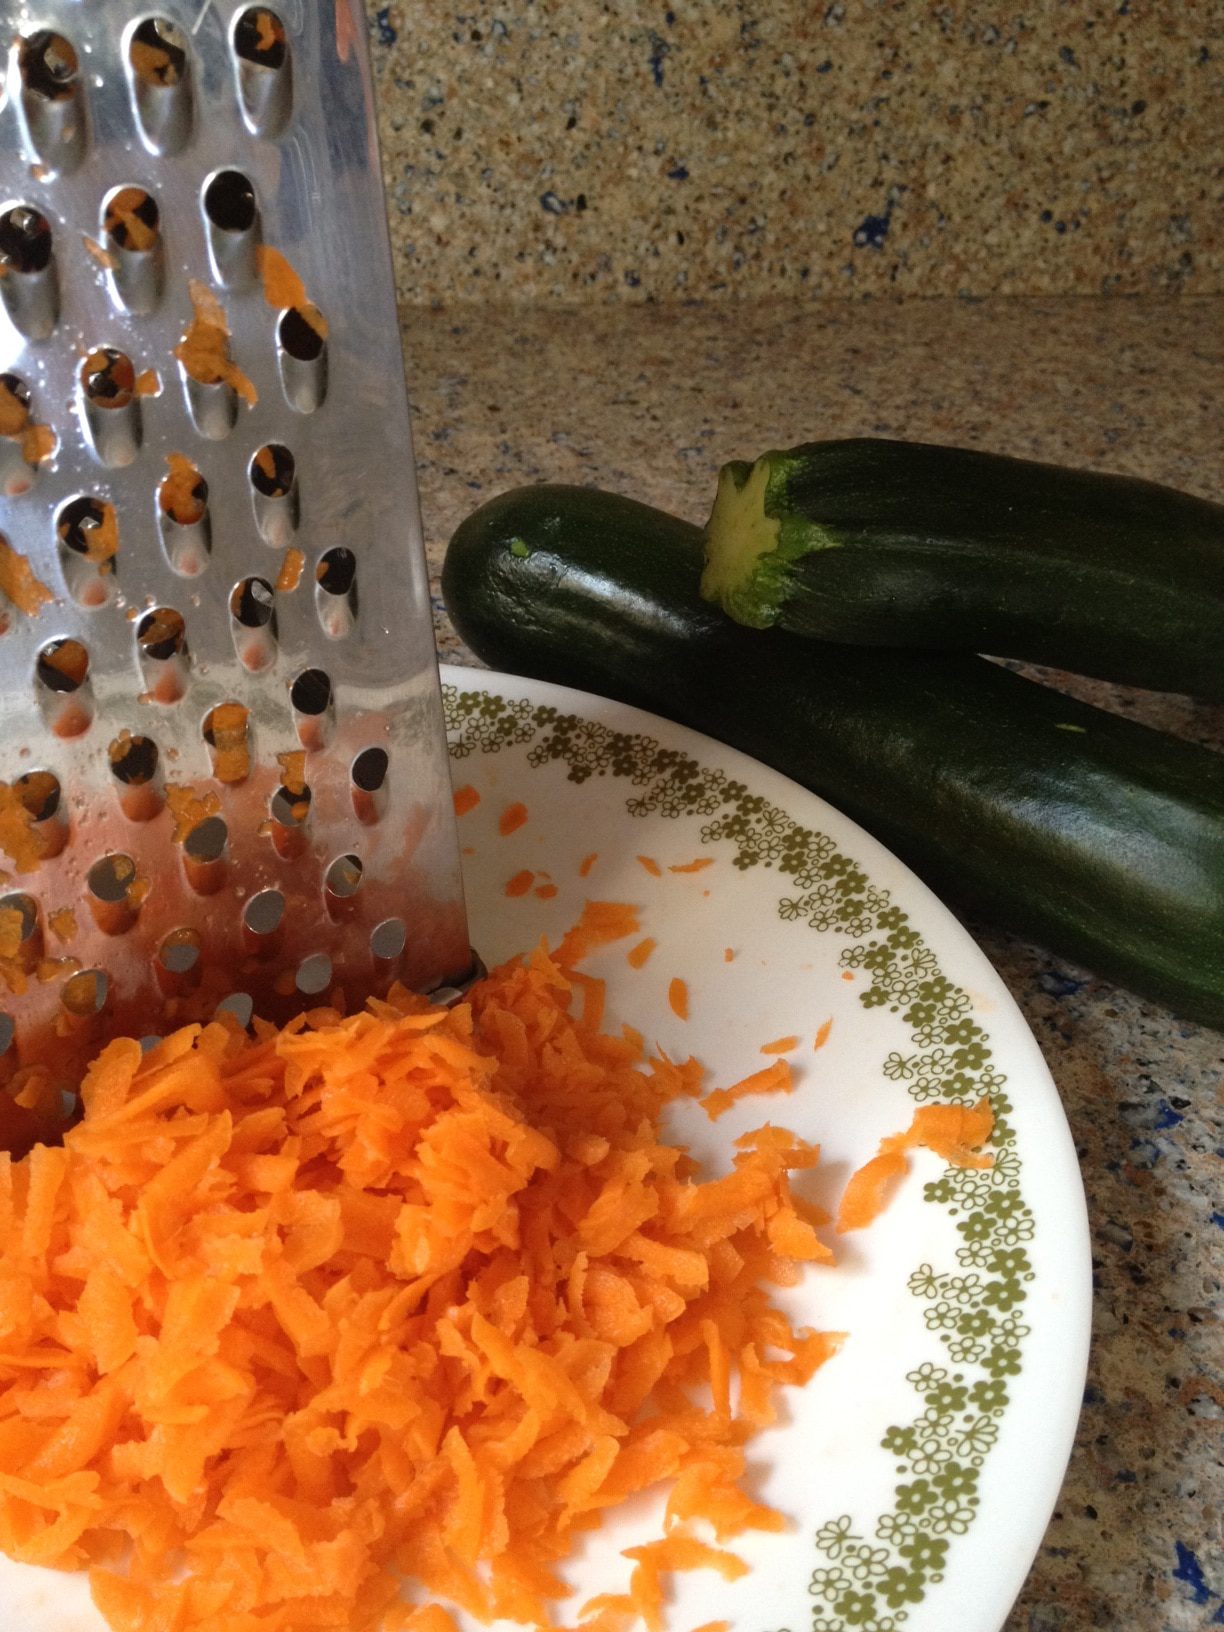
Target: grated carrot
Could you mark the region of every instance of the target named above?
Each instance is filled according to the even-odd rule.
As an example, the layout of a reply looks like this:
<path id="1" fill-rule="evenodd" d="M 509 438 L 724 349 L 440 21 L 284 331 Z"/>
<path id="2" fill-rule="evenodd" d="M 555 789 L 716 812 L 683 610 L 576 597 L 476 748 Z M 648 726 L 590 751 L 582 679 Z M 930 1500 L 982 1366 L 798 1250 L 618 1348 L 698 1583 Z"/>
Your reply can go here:
<path id="1" fill-rule="evenodd" d="M 508 897 L 515 898 L 525 896 L 531 888 L 536 875 L 530 870 L 521 870 L 510 878 L 505 885 L 504 894 Z"/>
<path id="2" fill-rule="evenodd" d="M 648 856 L 643 855 L 639 855 L 635 858 L 647 873 L 654 877 L 661 877 L 661 869 L 657 861 Z"/>
<path id="3" fill-rule="evenodd" d="M 699 872 L 714 864 L 714 857 L 701 857 L 687 863 L 669 865 L 668 871 L 675 874 L 689 874 Z"/>
<path id="4" fill-rule="evenodd" d="M 668 991 L 668 1002 L 673 1012 L 682 1020 L 687 1020 L 689 1016 L 689 996 L 687 984 L 684 980 L 677 977 L 671 980 Z"/>
<path id="5" fill-rule="evenodd" d="M 0 1548 L 20 1561 L 89 1571 L 94 1602 L 114 1632 L 268 1632 L 313 1627 L 456 1632 L 450 1611 L 544 1625 L 567 1590 L 556 1570 L 605 1510 L 659 1484 L 670 1485 L 666 1536 L 628 1549 L 629 1586 L 587 1606 L 609 1632 L 640 1616 L 659 1626 L 666 1572 L 709 1567 L 734 1580 L 744 1561 L 686 1529 L 702 1519 L 718 1542 L 784 1522 L 741 1490 L 752 1431 L 772 1419 L 776 1387 L 805 1381 L 838 1347 L 838 1335 L 794 1330 L 767 1288 L 828 1255 L 789 1189 L 788 1172 L 817 1162 L 816 1148 L 771 1126 L 737 1140 L 731 1171 L 711 1180 L 659 1128 L 666 1104 L 697 1089 L 698 1067 L 644 1054 L 639 1037 L 599 1031 L 603 983 L 572 968 L 573 959 L 638 929 L 631 907 L 592 901 L 555 955 L 543 947 L 496 970 L 449 1011 L 398 989 L 347 1019 L 326 1009 L 254 1036 L 220 1023 L 187 1026 L 143 1052 L 134 1038 L 113 1040 L 88 1068 L 82 1117 L 58 1147 L 0 1159 L 0 1284 L 4 1285 L 0 1434 Z M 974 1129 L 930 1127 L 931 1137 L 966 1138 Z"/>
<path id="6" fill-rule="evenodd" d="M 633 969 L 642 969 L 657 946 L 657 941 L 653 938 L 648 937 L 634 945 L 626 954 L 626 960 Z"/>
<path id="7" fill-rule="evenodd" d="M 734 950 L 730 947 L 726 947 L 723 956 L 725 962 L 729 963 L 733 961 L 735 956 Z"/>
<path id="8" fill-rule="evenodd" d="M 454 790 L 453 800 L 456 816 L 463 816 L 476 807 L 480 802 L 480 795 L 474 787 L 469 784 Z"/>
<path id="9" fill-rule="evenodd" d="M 740 1099 L 753 1095 L 776 1092 L 793 1092 L 794 1080 L 790 1065 L 785 1059 L 777 1059 L 767 1066 L 727 1088 L 714 1090 L 707 1094 L 702 1102 L 703 1106 L 711 1120 L 716 1120 Z"/>
<path id="10" fill-rule="evenodd" d="M 815 1035 L 814 1042 L 814 1051 L 818 1051 L 825 1046 L 831 1033 L 833 1022 L 831 1017 L 822 1022 Z"/>
<path id="11" fill-rule="evenodd" d="M 907 1131 L 881 1140 L 878 1153 L 852 1175 L 842 1196 L 835 1227 L 840 1234 L 869 1225 L 884 1209 L 897 1181 L 909 1171 L 906 1151 L 916 1147 L 927 1148 L 957 1168 L 987 1168 L 993 1165 L 993 1157 L 980 1153 L 993 1132 L 994 1118 L 988 1099 L 982 1098 L 974 1106 L 952 1103 L 919 1106 Z"/>
<path id="12" fill-rule="evenodd" d="M 505 808 L 501 814 L 498 824 L 499 833 L 503 836 L 508 836 L 524 825 L 528 819 L 528 813 L 526 805 L 521 802 L 514 802 Z"/>
<path id="13" fill-rule="evenodd" d="M 296 547 L 290 547 L 285 550 L 275 586 L 278 592 L 291 593 L 296 590 L 300 582 L 305 562 L 304 552 Z"/>
<path id="14" fill-rule="evenodd" d="M 36 616 L 43 606 L 54 600 L 54 592 L 36 576 L 25 556 L 13 549 L 6 539 L 0 534 L 0 593 L 19 611 L 29 616 Z"/>
<path id="15" fill-rule="evenodd" d="M 549 881 L 536 887 L 534 893 L 538 899 L 554 899 L 558 893 L 558 887 Z"/>
<path id="16" fill-rule="evenodd" d="M 799 1046 L 800 1040 L 799 1035 L 788 1035 L 761 1046 L 759 1052 L 766 1055 L 783 1054 L 790 1052 Z"/>
<path id="17" fill-rule="evenodd" d="M 588 876 L 598 859 L 598 853 L 588 853 L 583 859 L 579 867 L 579 876 L 584 878 Z"/>

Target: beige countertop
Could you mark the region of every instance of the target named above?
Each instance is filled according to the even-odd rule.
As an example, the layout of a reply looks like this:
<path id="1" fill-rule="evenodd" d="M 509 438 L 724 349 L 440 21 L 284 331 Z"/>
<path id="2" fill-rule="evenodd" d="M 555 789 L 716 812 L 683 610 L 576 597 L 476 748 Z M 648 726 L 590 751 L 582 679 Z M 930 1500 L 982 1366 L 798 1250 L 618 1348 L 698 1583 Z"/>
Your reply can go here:
<path id="1" fill-rule="evenodd" d="M 1218 498 L 1224 494 L 1224 299 L 1070 299 L 605 307 L 578 310 L 535 307 L 405 309 L 404 326 L 426 533 L 434 582 L 449 531 L 484 498 L 524 482 L 560 480 L 614 488 L 698 521 L 707 514 L 719 463 L 804 439 L 866 433 L 938 440 L 1142 475 Z M 1094 1341 L 1080 1432 L 1056 1513 L 1006 1632 L 1195 1632 L 1224 1622 L 1224 1478 L 1220 1456 L 1224 1385 L 1219 1324 L 1224 1266 L 1224 1037 L 1187 1023 L 1005 933 L 971 925 L 1031 1023 L 1062 1094 L 1083 1168 L 1090 1209 L 1096 1285 Z M 1077 682 L 1081 695 L 1224 748 L 1224 709 Z M 447 659 L 466 660 L 439 608 L 440 648 Z"/>
<path id="2" fill-rule="evenodd" d="M 493 8 L 367 0 L 390 216 L 401 295 L 415 302 L 500 299 L 592 302 L 802 296 L 1222 292 L 1224 253 L 1217 164 L 1224 139 L 1224 14 L 1217 0 L 1041 0 L 999 6 L 920 3 L 916 0 L 662 0 L 503 0 Z"/>

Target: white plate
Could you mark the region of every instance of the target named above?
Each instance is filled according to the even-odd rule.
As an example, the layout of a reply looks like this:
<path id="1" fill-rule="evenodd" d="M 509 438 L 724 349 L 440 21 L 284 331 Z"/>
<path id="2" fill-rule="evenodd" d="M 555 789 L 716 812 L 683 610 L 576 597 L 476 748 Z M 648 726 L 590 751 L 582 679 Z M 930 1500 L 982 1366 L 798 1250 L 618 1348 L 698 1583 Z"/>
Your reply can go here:
<path id="1" fill-rule="evenodd" d="M 790 780 L 707 738 L 611 702 L 522 679 L 448 666 L 443 672 L 456 787 L 471 785 L 481 798 L 460 821 L 473 941 L 490 964 L 569 927 L 587 898 L 633 902 L 658 946 L 642 970 L 631 969 L 619 944 L 588 964 L 608 980 L 608 1024 L 628 1021 L 671 1053 L 693 1053 L 725 1084 L 762 1066 L 761 1043 L 797 1033 L 797 1091 L 787 1098 L 746 1099 L 714 1125 L 693 1106 L 676 1111 L 672 1128 L 713 1171 L 725 1170 L 736 1135 L 769 1119 L 823 1145 L 810 1195 L 833 1206 L 848 1173 L 874 1153 L 880 1137 L 908 1126 L 916 1101 L 988 1093 L 999 1118 L 992 1171 L 951 1171 L 924 1151 L 885 1214 L 870 1230 L 834 1240 L 837 1267 L 813 1269 L 782 1299 L 797 1322 L 851 1335 L 806 1388 L 785 1391 L 787 1420 L 751 1442 L 758 1494 L 791 1517 L 785 1533 L 742 1537 L 732 1546 L 753 1568 L 731 1585 L 703 1572 L 677 1576 L 666 1624 L 676 1632 L 727 1619 L 735 1632 L 809 1628 L 825 1632 L 998 1632 L 1040 1542 L 1066 1465 L 1083 1390 L 1090 1317 L 1089 1247 L 1082 1185 L 1060 1101 L 1037 1047 L 1003 984 L 960 924 L 905 867 L 854 824 Z M 0 1600 L 26 1632 L 100 1628 L 82 1580 L 0 1563 Z M 610 1517 L 569 1571 L 579 1596 L 625 1589 L 629 1568 L 619 1550 L 659 1534 L 661 1500 Z M 666 999 L 673 975 L 688 982 L 691 1018 L 680 1021 Z M 528 819 L 503 837 L 501 813 L 521 801 Z M 536 875 L 526 894 L 506 896 L 505 884 L 523 871 Z M 697 873 L 668 871 L 701 856 L 713 863 Z"/>

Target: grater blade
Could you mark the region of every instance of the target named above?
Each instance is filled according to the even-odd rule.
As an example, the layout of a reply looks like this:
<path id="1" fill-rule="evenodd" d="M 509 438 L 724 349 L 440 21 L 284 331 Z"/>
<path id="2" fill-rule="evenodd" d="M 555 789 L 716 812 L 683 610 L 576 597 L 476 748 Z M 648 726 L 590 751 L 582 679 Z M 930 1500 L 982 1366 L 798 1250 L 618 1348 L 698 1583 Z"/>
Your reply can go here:
<path id="1" fill-rule="evenodd" d="M 361 0 L 280 0 L 276 10 L 224 0 L 159 0 L 155 16 L 119 0 L 0 7 L 10 44 L 0 124 L 0 492 L 0 870 L 0 1080 L 27 1106 L 64 1084 L 106 1037 L 152 1035 L 221 1010 L 282 1020 L 341 991 L 350 1007 L 400 981 L 423 991 L 461 980 L 470 965 Z"/>

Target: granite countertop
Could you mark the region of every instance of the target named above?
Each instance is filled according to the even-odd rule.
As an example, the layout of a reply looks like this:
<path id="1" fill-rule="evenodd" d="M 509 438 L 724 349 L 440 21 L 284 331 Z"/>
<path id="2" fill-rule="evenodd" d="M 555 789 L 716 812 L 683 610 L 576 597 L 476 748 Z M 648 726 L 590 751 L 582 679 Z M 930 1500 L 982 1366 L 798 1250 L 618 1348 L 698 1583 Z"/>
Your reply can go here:
<path id="1" fill-rule="evenodd" d="M 720 462 L 810 437 L 869 433 L 940 440 L 1143 475 L 1219 498 L 1224 492 L 1220 382 L 1224 375 L 1224 299 L 1167 298 L 732 304 L 684 307 L 406 309 L 404 323 L 426 533 L 434 582 L 449 531 L 482 500 L 514 484 L 551 479 L 608 486 L 700 521 L 707 512 Z M 1063 1096 L 1088 1188 L 1096 1285 L 1094 1343 L 1077 1442 L 1056 1513 L 1006 1632 L 1069 1632 L 1126 1627 L 1131 1632 L 1191 1632 L 1224 1622 L 1224 1473 L 1221 1462 L 1224 1374 L 1219 1327 L 1224 1261 L 1224 1040 L 1007 934 L 971 925 L 1031 1024 Z M 1077 682 L 1079 694 L 1224 749 L 1224 709 Z M 471 661 L 454 636 L 438 603 L 440 649 L 448 660 Z"/>
<path id="2" fill-rule="evenodd" d="M 1218 293 L 1224 286 L 1224 248 L 1217 165 L 1224 134 L 1224 21 L 1214 0 L 1031 0 L 1005 6 L 792 0 L 608 4 L 608 0 L 503 0 L 491 8 L 367 0 L 389 208 L 401 288 L 413 301 L 468 299 L 579 301 L 876 294 Z"/>

